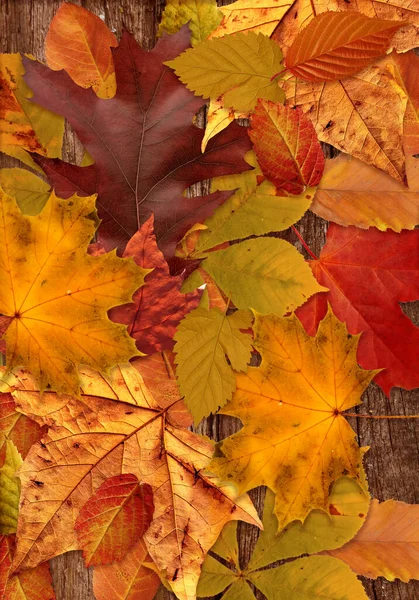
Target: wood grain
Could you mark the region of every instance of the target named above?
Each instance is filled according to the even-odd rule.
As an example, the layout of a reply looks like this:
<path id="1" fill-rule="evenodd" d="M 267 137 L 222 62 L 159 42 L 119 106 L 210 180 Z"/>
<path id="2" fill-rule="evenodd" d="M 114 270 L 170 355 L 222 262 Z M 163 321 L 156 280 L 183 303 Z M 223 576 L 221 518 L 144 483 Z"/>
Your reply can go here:
<path id="1" fill-rule="evenodd" d="M 414 420 L 380 420 L 353 418 L 351 422 L 362 446 L 371 446 L 366 458 L 366 467 L 371 493 L 381 501 L 391 498 L 412 503 L 419 503 L 418 451 L 419 447 L 419 432 Z M 43 45 L 49 24 L 60 3 L 58 0 L 0 0 L 0 43 L 2 52 L 30 52 L 40 59 L 44 58 Z M 158 24 L 165 0 L 73 0 L 74 4 L 79 4 L 99 15 L 119 37 L 124 27 L 133 32 L 137 40 L 147 49 L 153 48 Z M 91 570 L 85 569 L 79 552 L 71 552 L 51 560 L 51 568 L 57 600 L 94 600 Z M 361 414 L 417 414 L 419 409 L 419 390 L 408 392 L 395 389 L 388 400 L 376 384 L 372 384 L 364 395 L 364 404 L 358 409 Z M 376 581 L 363 580 L 370 600 L 414 600 L 419 598 L 419 582 L 404 584 L 398 581 L 391 583 L 380 579 Z M 296 226 L 313 251 L 318 255 L 324 242 L 328 223 L 309 212 Z M 232 418 L 215 416 L 207 419 L 199 426 L 199 431 L 217 440 L 224 438 L 240 428 L 239 422 Z M 242 565 L 246 565 L 257 536 L 256 529 L 240 522 L 239 530 Z M 66 148 L 65 159 L 78 162 L 82 151 L 80 145 L 68 127 L 65 143 Z M 402 308 L 419 325 L 419 309 L 416 303 Z M 264 490 L 260 488 L 250 493 L 260 511 L 263 502 Z M 0 166 L 19 166 L 18 161 L 1 155 Z M 175 597 L 162 588 L 156 596 L 157 600 L 169 600 Z M 288 233 L 287 238 L 304 254 L 295 235 Z M 221 6 L 231 1 L 219 1 Z"/>

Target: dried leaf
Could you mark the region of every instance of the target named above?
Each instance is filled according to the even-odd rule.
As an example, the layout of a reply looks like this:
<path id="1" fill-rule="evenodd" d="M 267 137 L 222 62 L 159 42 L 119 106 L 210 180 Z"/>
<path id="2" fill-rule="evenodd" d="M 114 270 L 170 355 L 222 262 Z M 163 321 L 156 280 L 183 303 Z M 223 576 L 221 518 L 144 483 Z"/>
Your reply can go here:
<path id="1" fill-rule="evenodd" d="M 269 36 L 272 34 L 276 27 L 293 3 L 293 0 L 238 0 L 227 6 L 222 6 L 220 9 L 223 14 L 223 20 L 217 29 L 212 33 L 211 37 L 218 37 L 239 32 L 246 32 L 251 31 Z"/>
<path id="2" fill-rule="evenodd" d="M 169 34 L 175 34 L 184 24 L 188 23 L 191 31 L 191 40 L 192 46 L 195 46 L 207 38 L 220 23 L 223 17 L 223 13 L 218 9 L 216 0 L 166 0 L 166 4 L 162 16 L 158 31 L 158 36 L 160 36 L 165 32 Z"/>
<path id="3" fill-rule="evenodd" d="M 25 458 L 31 446 L 40 440 L 45 430 L 36 423 L 35 421 L 16 411 L 15 407 L 15 403 L 11 394 L 3 393 L 0 396 L 0 466 L 4 463 L 6 448 L 6 440 L 9 439 L 16 447 L 22 457 Z"/>
<path id="4" fill-rule="evenodd" d="M 16 532 L 19 510 L 20 488 L 20 482 L 16 474 L 23 461 L 14 443 L 10 440 L 6 440 L 6 450 L 5 461 L 0 470 L 0 534 L 11 534 Z"/>
<path id="5" fill-rule="evenodd" d="M 15 199 L 22 213 L 33 216 L 40 212 L 49 198 L 51 189 L 49 184 L 28 170 L 17 168 L 5 168 L 0 170 L 0 185 L 2 190 L 8 195 Z"/>
<path id="6" fill-rule="evenodd" d="M 407 107 L 404 115 L 403 130 L 403 146 L 407 155 L 412 155 L 419 154 L 419 58 L 412 51 L 404 54 L 400 54 L 392 53 L 391 57 L 392 61 L 389 65 L 386 59 L 387 66 L 393 73 L 397 82 L 403 89 L 407 96 Z"/>

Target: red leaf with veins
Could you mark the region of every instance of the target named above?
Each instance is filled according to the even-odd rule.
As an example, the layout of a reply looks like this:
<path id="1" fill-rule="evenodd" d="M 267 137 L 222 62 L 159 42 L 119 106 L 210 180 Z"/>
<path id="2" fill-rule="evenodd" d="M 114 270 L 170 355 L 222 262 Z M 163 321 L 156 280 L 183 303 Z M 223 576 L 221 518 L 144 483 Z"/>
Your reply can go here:
<path id="1" fill-rule="evenodd" d="M 98 233 L 106 248 L 122 248 L 153 211 L 155 218 L 155 231 L 158 242 L 166 257 L 171 257 L 176 243 L 195 222 L 203 222 L 226 197 L 225 193 L 189 198 L 182 195 L 183 191 L 196 182 L 216 176 L 240 172 L 250 167 L 242 157 L 250 147 L 246 129 L 234 123 L 210 141 L 204 153 L 200 151 L 203 132 L 192 124 L 193 117 L 202 104 L 178 79 L 171 69 L 163 65 L 164 61 L 175 58 L 189 45 L 190 32 L 186 26 L 173 36 L 164 35 L 151 52 L 144 51 L 130 34 L 124 33 L 118 48 L 113 52 L 118 92 L 113 99 L 101 99 L 90 89 L 84 89 L 76 85 L 64 71 L 55 72 L 38 62 L 24 58 L 27 83 L 34 92 L 34 101 L 66 118 L 96 163 L 88 167 L 80 167 L 58 160 L 41 159 L 38 164 L 44 169 L 58 196 L 68 197 L 75 192 L 86 194 L 98 193 L 98 211 L 102 221 Z"/>

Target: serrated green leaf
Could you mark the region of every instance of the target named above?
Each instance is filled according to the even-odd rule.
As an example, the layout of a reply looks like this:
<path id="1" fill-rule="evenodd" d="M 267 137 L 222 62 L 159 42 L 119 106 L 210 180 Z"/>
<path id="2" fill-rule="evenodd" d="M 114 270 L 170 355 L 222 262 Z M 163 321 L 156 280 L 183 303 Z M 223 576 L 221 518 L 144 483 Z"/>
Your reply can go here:
<path id="1" fill-rule="evenodd" d="M 214 280 L 226 296 L 230 297 L 235 306 L 240 309 L 251 308 L 262 314 L 273 313 L 280 315 L 293 311 L 315 293 L 326 290 L 316 282 L 309 267 L 302 256 L 293 246 L 284 240 L 273 238 L 257 238 L 244 241 L 220 250 L 208 253 L 207 258 L 202 262 L 202 266 Z"/>
<path id="2" fill-rule="evenodd" d="M 323 560 L 331 557 L 317 556 L 311 556 L 293 561 L 276 568 L 254 572 L 248 575 L 249 580 L 270 600 L 311 600 L 318 597 L 327 600 L 369 600 L 361 583 L 356 576 L 346 564 L 338 560 Z"/>
<path id="3" fill-rule="evenodd" d="M 187 50 L 174 60 L 164 63 L 172 68 L 187 87 L 197 95 L 214 99 L 224 94 L 224 106 L 233 108 L 238 111 L 247 113 L 253 110 L 258 98 L 270 100 L 277 102 L 283 102 L 284 94 L 278 84 L 278 80 L 271 81 L 272 76 L 281 70 L 282 53 L 280 47 L 274 41 L 260 33 L 250 32 L 246 34 L 241 33 L 204 41 L 195 48 Z"/>
<path id="4" fill-rule="evenodd" d="M 192 311 L 182 320 L 174 337 L 176 343 L 174 349 L 176 356 L 175 361 L 177 365 L 176 373 L 181 393 L 193 415 L 196 423 L 225 404 L 232 397 L 236 384 L 233 369 L 237 371 L 246 371 L 250 356 L 252 340 L 251 335 L 239 331 L 247 329 L 251 326 L 252 318 L 248 311 L 238 311 L 230 315 L 224 314 L 216 308 L 209 310 L 199 308 Z M 226 355 L 232 365 L 227 362 Z"/>
<path id="5" fill-rule="evenodd" d="M 160 36 L 165 32 L 169 34 L 175 34 L 183 25 L 189 21 L 189 27 L 191 31 L 191 42 L 193 46 L 197 45 L 208 37 L 220 23 L 223 17 L 223 13 L 218 9 L 216 0 L 167 0 L 158 31 L 158 36 Z"/>
<path id="6" fill-rule="evenodd" d="M 15 168 L 5 168 L 0 170 L 0 185 L 4 192 L 15 199 L 22 213 L 33 216 L 39 214 L 49 198 L 51 188 L 49 184 L 44 181 L 33 173 L 25 169 Z"/>
<path id="7" fill-rule="evenodd" d="M 20 490 L 20 481 L 16 474 L 16 472 L 23 462 L 21 457 L 14 443 L 10 440 L 6 440 L 6 455 L 4 464 L 0 470 L 0 533 L 6 535 L 16 533 L 19 508 Z"/>

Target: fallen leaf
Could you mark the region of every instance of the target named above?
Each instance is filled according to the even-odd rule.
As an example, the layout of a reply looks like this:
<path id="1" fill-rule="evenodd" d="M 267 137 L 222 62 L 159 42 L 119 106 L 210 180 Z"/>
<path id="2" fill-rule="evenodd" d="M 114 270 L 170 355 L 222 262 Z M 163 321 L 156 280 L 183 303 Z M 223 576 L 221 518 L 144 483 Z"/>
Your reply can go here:
<path id="1" fill-rule="evenodd" d="M 11 394 L 5 393 L 0 393 L 0 466 L 4 463 L 6 448 L 6 439 L 10 440 L 16 447 L 22 457 L 25 458 L 31 446 L 40 440 L 46 430 L 38 425 L 35 421 L 16 411 L 15 407 L 15 403 Z"/>
<path id="2" fill-rule="evenodd" d="M 0 54 L 0 119 L 1 151 L 23 162 L 36 170 L 41 170 L 27 152 L 33 152 L 43 156 L 54 157 L 61 156 L 61 149 L 64 131 L 64 119 L 29 100 L 32 93 L 23 77 L 25 72 L 20 54 Z M 32 60 L 26 59 L 32 64 Z"/>
<path id="3" fill-rule="evenodd" d="M 173 337 L 181 319 L 193 309 L 197 307 L 202 293 L 198 289 L 184 295 L 180 290 L 183 280 L 182 276 L 171 276 L 168 265 L 157 245 L 153 227 L 154 219 L 152 215 L 131 239 L 126 246 L 123 257 L 132 256 L 137 265 L 146 270 L 153 269 L 146 276 L 144 285 L 134 294 L 133 303 L 111 309 L 109 316 L 111 320 L 126 325 L 129 333 L 136 341 L 137 347 L 143 354 L 151 354 L 173 348 Z"/>
<path id="4" fill-rule="evenodd" d="M 391 69 L 397 82 L 403 89 L 407 96 L 407 107 L 404 115 L 403 130 L 403 146 L 407 155 L 412 155 L 419 154 L 419 61 L 419 57 L 412 51 L 404 54 L 398 54 L 393 52 L 391 56 L 392 62 L 386 67 Z"/>
<path id="5" fill-rule="evenodd" d="M 61 398 L 54 393 L 44 392 L 45 401 L 40 401 L 38 389 L 28 376 L 21 380 L 22 389 L 14 393 L 20 409 L 30 415 L 36 409 L 38 421 L 49 424 L 47 437 L 31 449 L 21 468 L 22 494 L 14 569 L 21 571 L 68 550 L 78 548 L 73 529 L 77 513 L 106 478 L 130 472 L 153 488 L 154 516 L 144 538 L 149 553 L 159 569 L 165 573 L 176 595 L 182 600 L 193 600 L 201 566 L 207 552 L 215 541 L 224 524 L 232 519 L 241 519 L 254 524 L 259 523 L 254 507 L 246 496 L 237 498 L 232 486 L 218 484 L 217 480 L 203 473 L 213 453 L 213 446 L 208 440 L 178 426 L 179 401 L 162 409 L 150 395 L 134 366 L 114 368 L 110 380 L 86 369 L 82 374 L 82 387 L 84 392 L 80 398 Z"/>
<path id="6" fill-rule="evenodd" d="M 81 508 L 75 524 L 79 546 L 83 551 L 83 555 L 86 567 L 108 564 L 117 561 L 121 561 L 137 540 L 141 539 L 148 528 L 152 519 L 154 510 L 152 489 L 150 485 L 141 483 L 135 475 L 128 473 L 107 478 Z"/>
<path id="7" fill-rule="evenodd" d="M 398 181 L 405 183 L 405 159 L 402 147 L 403 117 L 407 102 L 406 95 L 390 74 L 382 71 L 376 65 L 355 76 L 339 81 L 322 83 L 312 82 L 300 82 L 291 77 L 284 83 L 288 106 L 299 106 L 313 123 L 319 140 L 330 144 L 338 149 L 351 155 L 386 172 Z"/>
<path id="8" fill-rule="evenodd" d="M 131 300 L 133 292 L 143 284 L 145 271 L 135 265 L 132 260 L 118 258 L 114 253 L 98 257 L 87 256 L 86 250 L 97 226 L 94 197 L 82 198 L 74 196 L 68 201 L 60 200 L 53 192 L 39 216 L 28 216 L 21 213 L 14 199 L 0 191 L 0 231 L 3 242 L 0 248 L 0 313 L 12 319 L 4 336 L 6 344 L 6 363 L 9 370 L 27 366 L 38 381 L 41 389 L 53 389 L 59 392 L 77 394 L 79 388 L 78 365 L 83 364 L 105 371 L 115 364 L 125 362 L 138 353 L 124 326 L 110 322 L 106 313 L 111 307 Z"/>
<path id="9" fill-rule="evenodd" d="M 235 113 L 233 109 L 225 108 L 223 98 L 210 99 L 210 101 L 207 110 L 205 131 L 201 146 L 202 153 L 205 151 L 208 141 L 227 127 L 235 118 Z"/>
<path id="10" fill-rule="evenodd" d="M 250 329 L 253 317 L 249 311 L 237 311 L 229 315 L 216 308 L 209 310 L 198 308 L 187 315 L 180 323 L 174 338 L 176 342 L 174 349 L 176 356 L 175 361 L 177 365 L 176 372 L 180 390 L 186 404 L 194 416 L 195 426 L 207 415 L 214 413 L 230 399 L 236 387 L 234 371 L 245 372 L 251 357 L 252 337 L 243 331 Z"/>
<path id="11" fill-rule="evenodd" d="M 419 506 L 391 500 L 381 503 L 377 500 L 373 500 L 365 523 L 355 538 L 342 547 L 328 553 L 346 562 L 355 573 L 371 578 L 383 577 L 392 582 L 397 578 L 404 582 L 419 578 Z"/>
<path id="12" fill-rule="evenodd" d="M 348 334 L 345 326 L 329 311 L 321 323 L 316 337 L 309 337 L 296 317 L 256 316 L 253 328 L 255 335 L 254 345 L 262 357 L 261 367 L 249 367 L 247 375 L 237 374 L 237 389 L 231 402 L 219 412 L 241 419 L 243 427 L 240 431 L 221 442 L 209 469 L 223 480 L 234 481 L 240 493 L 260 485 L 268 485 L 276 494 L 275 512 L 280 530 L 296 519 L 303 521 L 312 509 L 326 509 L 329 505 L 329 487 L 337 479 L 346 474 L 362 484 L 362 451 L 356 442 L 355 435 L 342 413 L 360 402 L 360 396 L 375 375 L 375 371 L 364 371 L 357 366 L 356 355 L 358 339 Z"/>
<path id="13" fill-rule="evenodd" d="M 58 161 L 41 160 L 42 166 L 59 196 L 66 197 L 76 192 L 85 194 L 98 193 L 97 207 L 101 221 L 99 236 L 107 250 L 117 247 L 121 250 L 143 222 L 154 212 L 156 238 L 166 257 L 171 256 L 177 242 L 195 222 L 204 220 L 227 197 L 221 194 L 188 198 L 182 195 L 184 189 L 201 180 L 215 176 L 243 170 L 248 166 L 241 157 L 250 146 L 246 129 L 234 124 L 210 142 L 204 155 L 200 151 L 203 132 L 192 124 L 192 118 L 202 104 L 202 100 L 195 98 L 179 81 L 171 70 L 163 65 L 163 61 L 173 58 L 188 46 L 190 34 L 186 25 L 174 36 L 164 35 L 151 52 L 144 51 L 128 33 L 124 34 L 118 47 L 113 53 L 117 80 L 117 92 L 114 98 L 107 100 L 97 98 L 92 90 L 79 88 L 64 72 L 55 72 L 38 63 L 26 62 L 27 78 L 35 92 L 35 100 L 65 116 L 96 163 L 85 168 Z M 138 94 L 132 96 L 132 89 L 138 89 Z"/>
<path id="14" fill-rule="evenodd" d="M 165 63 L 172 68 L 188 89 L 201 96 L 215 99 L 222 95 L 225 108 L 231 107 L 238 111 L 247 112 L 251 111 L 259 98 L 281 102 L 284 98 L 283 92 L 276 81 L 272 81 L 272 76 L 281 69 L 282 53 L 279 46 L 263 34 L 248 32 L 205 41 L 193 49 L 189 49 L 173 60 Z"/>
<path id="15" fill-rule="evenodd" d="M 93 592 L 97 600 L 152 600 L 155 596 L 156 592 L 160 585 L 160 578 L 151 570 L 145 566 L 149 558 L 146 547 L 143 541 L 139 540 L 120 562 L 115 562 L 109 565 L 101 565 L 96 567 L 93 572 Z"/>
<path id="16" fill-rule="evenodd" d="M 6 446 L 5 461 L 3 465 L 0 469 L 0 534 L 11 534 L 16 532 L 19 510 L 20 488 L 20 481 L 16 474 L 23 461 L 14 443 L 10 440 L 6 440 Z"/>
<path id="17" fill-rule="evenodd" d="M 33 216 L 40 212 L 46 203 L 50 195 L 51 189 L 49 184 L 31 172 L 25 169 L 15 168 L 5 168 L 0 170 L 0 187 L 5 193 L 15 199 L 22 213 Z"/>
<path id="18" fill-rule="evenodd" d="M 392 231 L 381 232 L 371 228 L 365 231 L 352 227 L 345 228 L 332 224 L 327 231 L 327 241 L 317 261 L 308 261 L 317 280 L 329 288 L 329 292 L 318 294 L 298 310 L 297 314 L 310 334 L 314 334 L 320 321 L 326 313 L 329 302 L 338 318 L 345 322 L 351 335 L 361 333 L 357 356 L 358 363 L 365 369 L 385 369 L 376 375 L 375 381 L 388 396 L 393 386 L 411 389 L 419 386 L 419 356 L 411 351 L 419 342 L 419 330 L 403 312 L 399 303 L 414 301 L 419 298 L 419 256 L 417 250 L 419 243 L 419 234 L 418 230 L 396 233 Z"/>
<path id="19" fill-rule="evenodd" d="M 260 167 L 263 173 L 277 188 L 297 195 L 303 193 L 307 186 L 316 186 L 320 181 L 324 167 L 324 156 L 314 128 L 310 121 L 299 108 L 292 108 L 259 99 L 252 117 L 249 135 L 253 143 Z"/>
<path id="20" fill-rule="evenodd" d="M 343 153 L 337 157 L 326 161 L 324 174 L 318 186 L 310 209 L 322 218 L 345 226 L 352 225 L 364 229 L 375 227 L 382 231 L 389 229 L 399 232 L 403 229 L 413 229 L 419 222 L 419 161 L 410 157 L 406 157 L 406 168 L 409 187 L 407 188 L 381 171 Z"/>
<path id="21" fill-rule="evenodd" d="M 223 17 L 223 13 L 218 9 L 216 0 L 166 0 L 166 4 L 162 16 L 157 35 L 160 36 L 165 32 L 169 34 L 175 34 L 184 24 L 188 23 L 191 31 L 191 40 L 192 46 L 195 46 L 207 38 L 220 23 Z"/>
<path id="22" fill-rule="evenodd" d="M 220 7 L 223 17 L 222 22 L 212 34 L 210 38 L 223 36 L 240 32 L 246 32 L 251 31 L 269 36 L 273 33 L 276 27 L 293 3 L 293 0 L 238 0 L 229 5 Z"/>
<path id="23" fill-rule="evenodd" d="M 110 98 L 114 96 L 116 91 L 115 73 L 111 49 L 118 46 L 116 37 L 99 17 L 82 7 L 68 2 L 63 2 L 53 18 L 45 39 L 45 53 L 48 66 L 55 71 L 64 69 L 76 84 L 84 88 L 92 87 L 100 98 Z"/>
<path id="24" fill-rule="evenodd" d="M 307 27 L 301 30 L 294 40 L 287 53 L 285 65 L 297 78 L 317 82 L 329 81 L 344 79 L 361 71 L 377 58 L 384 54 L 394 33 L 401 27 L 404 23 L 368 18 L 361 14 L 353 12 L 340 13 L 336 12 L 326 12 L 314 17 Z"/>

